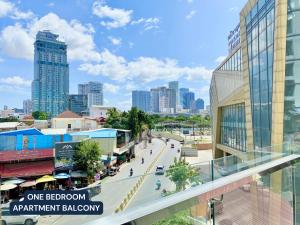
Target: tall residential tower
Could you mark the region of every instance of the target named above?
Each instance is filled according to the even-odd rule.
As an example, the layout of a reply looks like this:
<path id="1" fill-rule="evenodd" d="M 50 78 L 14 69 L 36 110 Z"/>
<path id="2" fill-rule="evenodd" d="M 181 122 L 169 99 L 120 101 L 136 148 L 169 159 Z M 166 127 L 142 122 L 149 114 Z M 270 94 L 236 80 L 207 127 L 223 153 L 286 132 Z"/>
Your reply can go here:
<path id="1" fill-rule="evenodd" d="M 67 97 L 69 93 L 69 66 L 67 62 L 67 46 L 65 43 L 58 40 L 58 35 L 54 34 L 49 31 L 39 31 L 36 36 L 36 40 L 34 44 L 34 79 L 32 83 L 32 91 L 33 111 L 44 111 L 51 117 L 58 115 L 67 108 Z"/>
<path id="2" fill-rule="evenodd" d="M 150 92 L 148 91 L 140 91 L 134 90 L 136 91 L 132 91 L 132 106 L 137 108 L 145 112 L 150 112 Z"/>

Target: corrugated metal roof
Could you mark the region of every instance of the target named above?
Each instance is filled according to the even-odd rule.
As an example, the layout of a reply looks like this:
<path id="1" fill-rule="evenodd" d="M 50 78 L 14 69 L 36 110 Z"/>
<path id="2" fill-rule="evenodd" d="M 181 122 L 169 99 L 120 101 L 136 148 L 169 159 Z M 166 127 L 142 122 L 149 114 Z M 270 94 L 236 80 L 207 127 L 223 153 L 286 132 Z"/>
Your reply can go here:
<path id="1" fill-rule="evenodd" d="M 18 126 L 20 123 L 21 122 L 1 122 L 0 125 L 0 129 L 14 128 Z"/>
<path id="2" fill-rule="evenodd" d="M 117 134 L 117 131 L 113 129 L 98 129 L 100 130 L 86 131 L 72 133 L 69 135 L 74 136 L 88 136 L 90 138 L 115 138 Z"/>
<path id="3" fill-rule="evenodd" d="M 42 135 L 44 134 L 35 128 L 30 128 L 28 129 L 17 130 L 2 132 L 0 132 L 0 136 L 8 136 L 25 135 Z"/>

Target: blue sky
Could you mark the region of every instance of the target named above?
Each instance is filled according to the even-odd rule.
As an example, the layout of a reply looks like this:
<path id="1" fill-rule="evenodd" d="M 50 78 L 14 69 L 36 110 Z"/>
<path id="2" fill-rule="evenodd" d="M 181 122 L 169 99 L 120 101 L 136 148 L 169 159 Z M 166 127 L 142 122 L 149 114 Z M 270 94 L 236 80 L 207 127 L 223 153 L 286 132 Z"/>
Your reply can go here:
<path id="1" fill-rule="evenodd" d="M 89 81 L 101 81 L 104 85 L 104 93 L 105 105 L 115 106 L 121 109 L 128 109 L 131 105 L 131 91 L 136 89 L 141 90 L 148 90 L 152 87 L 166 85 L 168 81 L 178 80 L 181 87 L 187 87 L 194 91 L 197 98 L 202 97 L 207 105 L 209 100 L 208 93 L 211 73 L 221 59 L 227 55 L 227 36 L 230 30 L 234 28 L 239 20 L 239 12 L 244 4 L 245 0 L 108 0 L 66 0 L 62 1 L 32 0 L 14 1 L 0 0 L 0 107 L 7 105 L 11 107 L 22 107 L 22 101 L 31 97 L 31 89 L 30 85 L 33 78 L 33 44 L 36 31 L 47 29 L 60 35 L 60 39 L 66 42 L 68 46 L 68 59 L 70 66 L 70 93 L 77 94 L 77 84 Z"/>

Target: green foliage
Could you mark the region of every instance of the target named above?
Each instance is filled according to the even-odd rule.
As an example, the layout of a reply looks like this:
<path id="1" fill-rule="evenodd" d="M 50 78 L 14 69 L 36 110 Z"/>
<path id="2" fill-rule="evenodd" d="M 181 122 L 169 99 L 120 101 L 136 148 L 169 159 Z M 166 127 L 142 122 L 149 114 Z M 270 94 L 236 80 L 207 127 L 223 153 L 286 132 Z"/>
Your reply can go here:
<path id="1" fill-rule="evenodd" d="M 190 219 L 188 217 L 190 216 L 188 210 L 184 211 L 174 214 L 171 218 L 165 219 L 161 221 L 154 224 L 155 225 L 192 225 L 195 223 L 192 223 Z"/>
<path id="2" fill-rule="evenodd" d="M 99 164 L 99 159 L 102 153 L 102 151 L 99 146 L 97 142 L 91 140 L 87 140 L 82 142 L 76 146 L 74 158 L 75 163 L 78 167 L 78 168 L 88 172 L 87 173 L 87 174 L 89 178 L 93 178 L 95 174 L 95 172 L 101 170 L 103 166 L 100 162 Z"/>
<path id="3" fill-rule="evenodd" d="M 117 129 L 124 129 L 131 130 L 132 134 L 132 138 L 135 139 L 141 136 L 142 132 L 146 131 L 148 129 L 152 129 L 154 126 L 153 120 L 152 120 L 151 116 L 135 107 L 131 108 L 128 112 L 120 112 L 115 108 L 109 110 L 108 113 L 108 117 L 106 121 L 105 127 L 109 127 Z"/>
<path id="4" fill-rule="evenodd" d="M 47 120 L 48 118 L 48 117 L 46 112 L 38 111 L 34 111 L 36 112 L 32 112 L 32 115 L 34 119 L 39 120 Z"/>
<path id="5" fill-rule="evenodd" d="M 8 117 L 6 118 L 0 118 L 0 122 L 18 122 L 19 121 L 18 118 L 14 117 Z"/>
<path id="6" fill-rule="evenodd" d="M 174 161 L 174 165 L 173 163 L 166 172 L 166 176 L 173 182 L 175 183 L 176 187 L 176 191 L 180 191 L 184 190 L 189 183 L 193 183 L 194 182 L 199 178 L 198 174 L 195 169 L 191 166 L 184 160 L 177 160 L 175 157 Z"/>

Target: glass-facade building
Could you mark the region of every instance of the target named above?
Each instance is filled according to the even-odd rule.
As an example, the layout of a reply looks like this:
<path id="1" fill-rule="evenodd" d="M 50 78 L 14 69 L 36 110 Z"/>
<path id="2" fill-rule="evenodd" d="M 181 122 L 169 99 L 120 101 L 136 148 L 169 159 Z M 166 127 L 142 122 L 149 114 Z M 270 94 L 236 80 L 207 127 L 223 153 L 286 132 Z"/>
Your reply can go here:
<path id="1" fill-rule="evenodd" d="M 249 78 L 251 100 L 254 148 L 260 148 L 272 145 L 271 144 L 272 114 L 272 91 L 273 77 L 274 39 L 274 25 L 275 21 L 274 14 L 274 10 L 275 0 L 269 0 L 265 1 L 259 0 L 249 13 L 246 18 L 247 43 L 248 47 L 248 56 Z"/>
<path id="2" fill-rule="evenodd" d="M 83 115 L 83 111 L 84 113 L 88 108 L 88 106 L 87 95 L 81 95 L 73 94 L 68 96 L 68 109 L 73 112 L 79 115 Z"/>
<path id="3" fill-rule="evenodd" d="M 54 34 L 49 31 L 39 31 L 36 36 L 36 40 L 34 44 L 34 79 L 32 83 L 32 93 L 33 111 L 42 111 L 47 113 L 50 118 L 57 115 L 64 111 L 67 107 L 67 97 L 69 93 L 69 66 L 67 60 L 67 46 L 64 42 L 58 41 L 58 35 Z"/>
<path id="4" fill-rule="evenodd" d="M 183 109 L 192 109 L 194 105 L 195 101 L 195 94 L 192 92 L 188 92 L 184 94 L 183 97 Z"/>
<path id="5" fill-rule="evenodd" d="M 245 151 L 246 149 L 246 130 L 245 123 L 246 125 L 245 112 L 245 108 L 244 104 L 236 104 L 234 105 L 226 106 L 221 108 L 221 121 L 220 125 L 221 133 L 221 139 L 220 143 L 227 146 L 234 148 L 238 150 Z"/>
<path id="6" fill-rule="evenodd" d="M 151 107 L 150 100 L 150 91 L 140 91 L 134 90 L 136 91 L 132 91 L 132 106 L 137 108 L 145 112 L 150 112 Z"/>
<path id="7" fill-rule="evenodd" d="M 93 105 L 103 105 L 103 84 L 100 82 L 92 81 L 87 83 L 81 84 L 78 85 L 78 94 L 81 95 L 86 95 L 88 100 L 88 108 L 89 108 Z"/>

